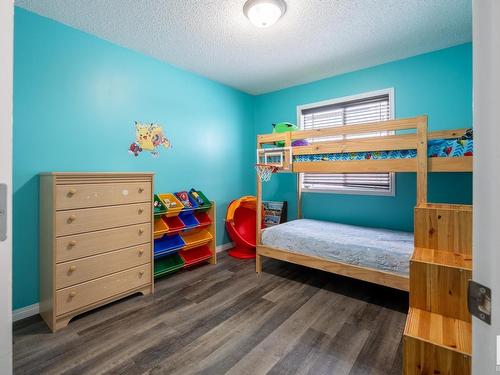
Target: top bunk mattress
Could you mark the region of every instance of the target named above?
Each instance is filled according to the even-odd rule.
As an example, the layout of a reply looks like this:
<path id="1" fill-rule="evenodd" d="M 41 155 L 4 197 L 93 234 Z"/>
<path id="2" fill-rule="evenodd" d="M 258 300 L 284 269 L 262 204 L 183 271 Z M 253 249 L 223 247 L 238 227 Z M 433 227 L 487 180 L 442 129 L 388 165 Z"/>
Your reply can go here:
<path id="1" fill-rule="evenodd" d="M 307 219 L 300 219 L 267 228 L 262 232 L 262 243 L 266 246 L 303 254 L 316 256 L 344 263 L 356 265 L 404 275 L 409 275 L 409 260 L 413 251 L 413 233 L 394 231 L 390 230 L 355 226 L 330 222 Z"/>
<path id="2" fill-rule="evenodd" d="M 304 155 L 295 155 L 293 159 L 294 162 L 330 161 L 365 160 L 401 159 L 416 158 L 417 154 L 417 150 L 414 149 L 410 150 L 398 150 L 386 151 L 364 152 L 334 153 L 328 153 Z M 428 157 L 452 157 L 473 156 L 473 138 L 467 139 L 437 139 L 428 141 Z"/>

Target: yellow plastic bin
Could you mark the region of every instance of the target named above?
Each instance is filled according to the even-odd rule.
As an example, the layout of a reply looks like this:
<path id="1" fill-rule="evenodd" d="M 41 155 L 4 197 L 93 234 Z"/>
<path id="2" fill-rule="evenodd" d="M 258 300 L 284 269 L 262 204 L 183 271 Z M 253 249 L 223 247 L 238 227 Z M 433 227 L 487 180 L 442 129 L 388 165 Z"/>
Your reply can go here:
<path id="1" fill-rule="evenodd" d="M 158 196 L 161 200 L 165 206 L 167 211 L 165 215 L 165 216 L 169 217 L 176 216 L 184 209 L 184 207 L 180 201 L 171 193 L 165 193 L 161 194 L 158 194 Z"/>
<path id="2" fill-rule="evenodd" d="M 169 228 L 168 227 L 164 220 L 160 217 L 161 218 L 155 218 L 154 223 L 154 238 L 157 239 L 161 238 L 163 235 L 167 233 Z"/>
<path id="3" fill-rule="evenodd" d="M 186 250 L 208 244 L 213 238 L 212 234 L 205 229 L 201 230 L 192 232 L 184 233 L 181 236 L 185 243 L 183 250 Z"/>

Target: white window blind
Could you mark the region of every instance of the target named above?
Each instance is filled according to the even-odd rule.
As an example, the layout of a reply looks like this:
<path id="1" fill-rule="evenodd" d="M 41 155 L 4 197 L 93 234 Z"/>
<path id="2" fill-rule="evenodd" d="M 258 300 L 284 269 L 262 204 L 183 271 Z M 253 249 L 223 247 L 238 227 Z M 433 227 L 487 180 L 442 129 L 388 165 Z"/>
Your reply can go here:
<path id="1" fill-rule="evenodd" d="M 391 96 L 387 93 L 355 98 L 330 104 L 321 103 L 316 106 L 310 106 L 300 109 L 300 120 L 301 128 L 305 130 L 354 125 L 355 124 L 384 121 L 392 119 Z M 324 174 L 302 173 L 302 188 L 306 191 L 328 191 L 332 192 L 392 195 L 394 190 L 394 178 L 393 173 L 358 173 Z M 360 138 L 370 136 L 384 136 L 390 134 L 386 132 L 373 132 L 354 135 L 318 138 L 308 141 L 322 141 Z"/>

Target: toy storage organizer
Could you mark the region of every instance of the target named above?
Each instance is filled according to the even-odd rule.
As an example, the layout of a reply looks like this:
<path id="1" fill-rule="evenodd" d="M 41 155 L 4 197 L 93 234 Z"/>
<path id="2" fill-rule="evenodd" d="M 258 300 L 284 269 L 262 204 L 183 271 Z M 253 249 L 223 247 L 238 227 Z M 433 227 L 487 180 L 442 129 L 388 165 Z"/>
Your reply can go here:
<path id="1" fill-rule="evenodd" d="M 201 191 L 196 191 L 200 199 L 199 203 L 188 193 L 189 203 L 183 204 L 178 198 L 176 193 L 155 194 L 155 200 L 154 245 L 154 277 L 160 277 L 203 262 L 216 263 L 215 242 L 216 229 L 215 208 L 215 203 L 208 200 Z"/>

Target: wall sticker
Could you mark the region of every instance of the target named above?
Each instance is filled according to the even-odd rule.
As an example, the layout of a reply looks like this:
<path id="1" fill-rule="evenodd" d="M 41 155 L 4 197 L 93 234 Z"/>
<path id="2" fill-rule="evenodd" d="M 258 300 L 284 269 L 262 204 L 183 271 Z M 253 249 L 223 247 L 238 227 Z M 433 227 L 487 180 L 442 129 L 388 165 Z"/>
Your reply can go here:
<path id="1" fill-rule="evenodd" d="M 159 157 L 159 150 L 162 146 L 167 149 L 172 147 L 169 139 L 164 134 L 162 126 L 156 123 L 141 123 L 137 121 L 135 122 L 136 140 L 129 147 L 129 153 L 130 153 L 137 157 L 143 151 L 149 151 L 153 157 Z"/>

